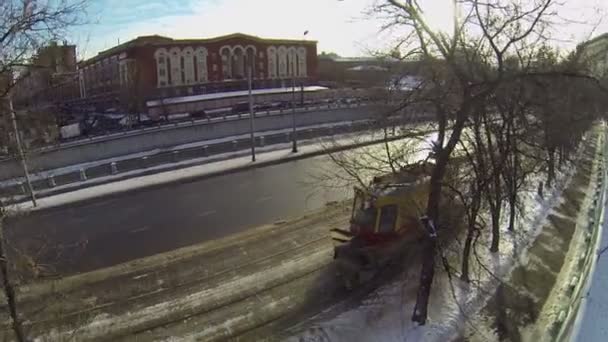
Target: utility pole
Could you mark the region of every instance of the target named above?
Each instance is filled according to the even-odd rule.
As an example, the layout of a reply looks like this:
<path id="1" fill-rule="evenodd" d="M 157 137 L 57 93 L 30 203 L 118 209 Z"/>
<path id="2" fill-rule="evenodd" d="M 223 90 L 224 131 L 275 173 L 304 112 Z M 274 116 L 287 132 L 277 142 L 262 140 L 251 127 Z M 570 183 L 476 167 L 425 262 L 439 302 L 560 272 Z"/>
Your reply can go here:
<path id="1" fill-rule="evenodd" d="M 295 91 L 295 75 L 292 79 L 292 150 L 293 154 L 298 152 L 297 143 L 297 138 L 296 121 L 295 96 L 296 98 Z"/>
<path id="2" fill-rule="evenodd" d="M 292 85 L 292 153 L 298 153 L 297 142 L 296 117 L 296 108 L 295 110 L 296 99 L 295 88 L 296 84 L 295 79 L 296 75 L 295 74 L 295 70 L 293 70 Z M 303 39 L 304 41 L 307 34 L 308 34 L 308 30 L 306 30 L 303 34 Z M 303 104 L 303 84 L 302 86 L 302 106 Z"/>
<path id="3" fill-rule="evenodd" d="M 32 203 L 34 207 L 37 207 L 37 203 L 36 198 L 31 182 L 26 160 L 24 151 L 23 151 L 21 139 L 18 128 L 17 123 L 15 111 L 13 107 L 12 97 L 9 92 L 8 99 L 9 107 L 13 128 L 17 144 L 18 151 L 25 177 L 27 186 Z"/>
<path id="4" fill-rule="evenodd" d="M 248 68 L 248 95 L 249 103 L 250 125 L 251 147 L 251 152 L 252 162 L 256 162 L 255 149 L 255 140 L 254 129 L 255 131 L 254 120 L 253 102 L 252 91 L 252 68 L 250 65 Z"/>

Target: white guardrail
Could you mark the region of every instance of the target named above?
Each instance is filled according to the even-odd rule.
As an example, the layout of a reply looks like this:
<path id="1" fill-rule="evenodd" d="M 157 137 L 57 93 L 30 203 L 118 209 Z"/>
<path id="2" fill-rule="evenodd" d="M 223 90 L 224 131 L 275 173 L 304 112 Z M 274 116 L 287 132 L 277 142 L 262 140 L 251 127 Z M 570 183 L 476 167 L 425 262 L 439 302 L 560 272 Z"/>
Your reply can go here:
<path id="1" fill-rule="evenodd" d="M 597 260 L 597 255 L 600 245 L 602 234 L 604 218 L 604 211 L 606 179 L 606 161 L 605 152 L 608 146 L 608 141 L 606 138 L 606 125 L 603 121 L 601 131 L 598 137 L 600 145 L 599 159 L 596 165 L 595 174 L 591 176 L 596 178 L 596 186 L 593 195 L 593 201 L 588 213 L 588 219 L 587 230 L 585 233 L 585 243 L 588 247 L 578 256 L 578 270 L 577 275 L 574 275 L 568 285 L 568 289 L 570 296 L 570 300 L 564 303 L 551 327 L 551 332 L 555 341 L 573 341 L 580 328 L 584 313 L 587 300 L 587 294 L 590 288 Z"/>
<path id="2" fill-rule="evenodd" d="M 92 136 L 71 141 L 59 143 L 38 148 L 36 151 L 40 152 L 95 142 L 132 135 L 136 135 L 145 132 L 182 127 L 197 125 L 211 124 L 228 121 L 245 119 L 249 118 L 249 113 L 242 113 L 240 114 L 232 114 L 211 118 L 212 117 L 170 122 L 132 130 L 127 130 L 101 135 Z M 304 113 L 314 111 L 327 111 L 341 109 L 355 108 L 374 104 L 378 102 L 369 102 L 337 103 L 298 107 L 295 109 L 296 113 Z M 257 117 L 288 114 L 293 113 L 291 108 L 278 109 L 259 111 L 253 114 Z"/>

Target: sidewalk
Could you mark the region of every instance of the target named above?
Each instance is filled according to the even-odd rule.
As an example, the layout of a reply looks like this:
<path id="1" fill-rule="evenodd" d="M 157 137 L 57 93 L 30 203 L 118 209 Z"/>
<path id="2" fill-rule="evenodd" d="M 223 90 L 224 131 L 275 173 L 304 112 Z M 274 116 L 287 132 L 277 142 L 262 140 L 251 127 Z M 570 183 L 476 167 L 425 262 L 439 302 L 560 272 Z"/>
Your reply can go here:
<path id="1" fill-rule="evenodd" d="M 291 153 L 291 143 L 283 143 L 256 149 L 256 161 L 252 162 L 249 150 L 236 153 L 227 153 L 210 157 L 199 158 L 171 164 L 165 164 L 147 168 L 89 180 L 78 183 L 79 189 L 69 185 L 52 188 L 53 193 L 41 191 L 36 194 L 44 198 L 38 198 L 38 205 L 35 209 L 30 201 L 14 204 L 9 208 L 17 211 L 36 210 L 64 205 L 110 195 L 114 195 L 139 189 L 209 177 L 296 160 L 326 154 L 329 149 L 333 151 L 345 150 L 377 143 L 383 140 L 380 133 L 373 133 L 364 135 L 358 133 L 347 134 L 337 137 L 318 138 L 299 142 L 298 153 Z M 403 138 L 403 132 L 399 132 L 394 136 L 390 137 L 391 141 Z M 424 125 L 417 128 L 421 132 L 427 132 L 428 128 Z"/>

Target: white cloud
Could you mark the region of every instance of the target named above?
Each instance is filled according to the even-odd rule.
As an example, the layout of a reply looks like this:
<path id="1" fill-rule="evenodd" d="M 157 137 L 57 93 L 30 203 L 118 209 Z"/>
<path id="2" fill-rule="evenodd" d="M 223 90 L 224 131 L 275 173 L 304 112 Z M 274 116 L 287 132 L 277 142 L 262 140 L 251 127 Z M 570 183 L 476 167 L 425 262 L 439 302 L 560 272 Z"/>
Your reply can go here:
<path id="1" fill-rule="evenodd" d="M 228 0 L 214 3 L 199 1 L 200 5 L 194 4 L 192 13 L 184 15 L 171 15 L 132 23 L 128 27 L 105 31 L 105 35 L 96 37 L 91 43 L 91 51 L 111 47 L 119 37 L 121 41 L 134 38 L 140 35 L 157 34 L 178 38 L 187 38 L 208 37 L 239 32 L 273 38 L 301 38 L 304 30 L 310 31 L 305 39 L 318 40 L 318 51 L 335 51 L 343 55 L 360 55 L 377 45 L 376 35 L 380 26 L 378 21 L 365 18 L 362 11 L 372 4 L 372 0 L 349 0 L 345 1 L 329 0 L 308 0 L 304 1 L 276 0 Z"/>
<path id="2" fill-rule="evenodd" d="M 167 14 L 162 13 L 150 19 L 142 19 L 126 25 L 106 26 L 98 27 L 99 34 L 91 38 L 86 55 L 92 55 L 103 49 L 113 47 L 118 39 L 125 41 L 141 35 L 159 34 L 177 38 L 200 38 L 239 32 L 273 38 L 301 38 L 304 30 L 310 31 L 306 38 L 318 40 L 318 51 L 332 51 L 345 56 L 365 55 L 371 50 L 386 48 L 392 43 L 390 33 L 379 34 L 381 20 L 366 17 L 363 12 L 373 4 L 373 0 L 207 0 L 191 0 L 187 7 L 193 10 L 189 13 Z M 452 22 L 451 15 L 451 0 L 429 0 L 422 1 L 426 15 L 431 25 L 438 29 L 449 30 Z M 588 20 L 595 16 L 595 7 L 606 8 L 605 0 L 580 0 L 568 3 L 559 13 L 568 18 Z M 563 25 L 557 35 L 560 39 L 576 40 L 585 39 L 585 33 L 590 31 L 590 25 L 572 24 L 567 29 Z M 599 33 L 605 32 L 608 28 L 605 23 L 597 29 Z M 130 8 L 134 14 L 138 12 L 138 7 Z M 151 4 L 146 9 L 158 7 Z"/>

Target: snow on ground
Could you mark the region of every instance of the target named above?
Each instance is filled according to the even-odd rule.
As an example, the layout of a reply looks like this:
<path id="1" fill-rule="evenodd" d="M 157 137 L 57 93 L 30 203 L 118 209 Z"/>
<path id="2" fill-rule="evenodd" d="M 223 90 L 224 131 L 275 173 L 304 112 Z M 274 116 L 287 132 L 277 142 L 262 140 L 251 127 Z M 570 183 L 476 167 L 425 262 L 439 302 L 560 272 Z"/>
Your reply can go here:
<path id="1" fill-rule="evenodd" d="M 500 252 L 496 255 L 489 253 L 489 241 L 480 240 L 479 246 L 471 256 L 471 285 L 460 281 L 455 274 L 451 280 L 443 269 L 436 272 L 430 301 L 427 324 L 421 327 L 410 321 L 414 306 L 419 276 L 419 267 L 412 267 L 401 275 L 399 279 L 376 290 L 357 308 L 344 312 L 333 318 L 323 321 L 322 314 L 318 315 L 320 322 L 300 335 L 291 337 L 288 341 L 343 341 L 347 342 L 362 341 L 446 341 L 453 340 L 466 324 L 470 324 L 468 318 L 478 312 L 491 297 L 499 282 L 482 267 L 484 266 L 500 279 L 506 278 L 516 264 L 525 260 L 528 247 L 540 233 L 547 217 L 553 207 L 559 204 L 562 199 L 561 192 L 567 186 L 574 171 L 572 167 L 559 175 L 556 183 L 561 185 L 546 192 L 545 199 L 540 199 L 536 194 L 537 179 L 530 180 L 528 189 L 519 194 L 527 211 L 526 217 L 519 219 L 514 232 L 508 232 L 504 226 L 501 235 Z M 458 247 L 454 244 L 442 247 L 446 256 L 452 265 L 459 265 Z M 487 331 L 482 333 L 493 339 L 494 332 Z M 488 239 L 490 234 L 485 234 L 483 238 Z M 475 253 L 481 262 L 475 260 Z"/>

